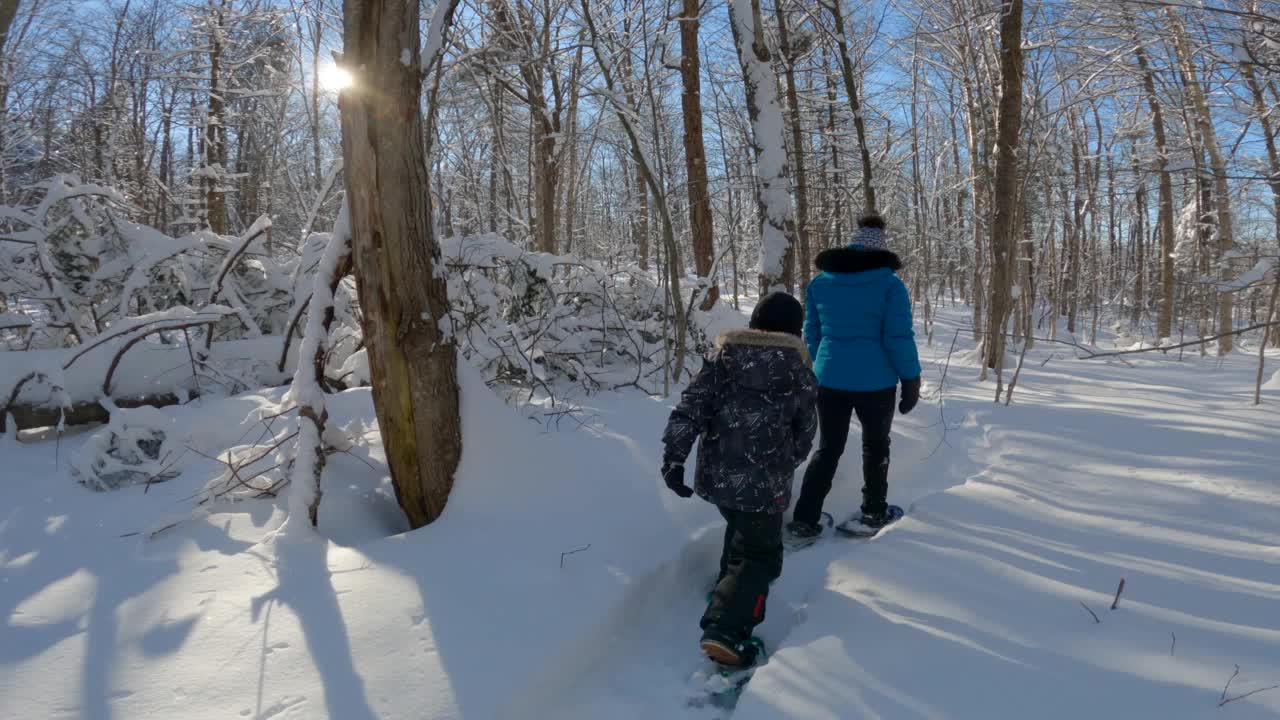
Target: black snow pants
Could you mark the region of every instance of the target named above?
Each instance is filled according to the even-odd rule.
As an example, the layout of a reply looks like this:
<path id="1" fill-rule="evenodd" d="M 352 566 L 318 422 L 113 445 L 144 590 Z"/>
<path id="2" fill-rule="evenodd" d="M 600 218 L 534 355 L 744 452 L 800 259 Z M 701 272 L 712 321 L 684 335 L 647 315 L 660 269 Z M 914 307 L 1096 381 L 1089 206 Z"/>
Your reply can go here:
<path id="1" fill-rule="evenodd" d="M 783 559 L 782 531 L 783 513 L 748 513 L 719 506 L 720 512 L 727 522 L 720 564 L 720 575 L 709 605 L 700 622 L 702 629 L 714 625 L 723 632 L 739 635 L 743 641 L 749 637 L 753 628 L 764 620 L 769 584 L 781 574 Z"/>
<path id="2" fill-rule="evenodd" d="M 846 445 L 852 415 L 856 415 L 862 427 L 863 496 L 862 511 L 870 515 L 886 512 L 890 447 L 890 432 L 895 409 L 896 386 L 882 390 L 865 392 L 846 391 L 820 387 L 817 402 L 820 438 L 818 449 L 806 470 L 799 499 L 795 504 L 794 520 L 817 524 L 820 520 L 824 500 L 831 490 L 833 478 Z"/>

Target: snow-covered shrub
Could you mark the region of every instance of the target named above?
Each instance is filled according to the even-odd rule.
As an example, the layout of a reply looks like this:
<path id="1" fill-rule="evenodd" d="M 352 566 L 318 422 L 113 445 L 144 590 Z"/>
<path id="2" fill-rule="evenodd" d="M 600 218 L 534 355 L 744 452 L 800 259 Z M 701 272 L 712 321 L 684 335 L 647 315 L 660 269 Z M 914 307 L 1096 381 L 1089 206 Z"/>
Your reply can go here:
<path id="1" fill-rule="evenodd" d="M 526 252 L 497 235 L 447 238 L 441 245 L 446 265 L 454 335 L 465 358 L 480 369 L 487 383 L 552 393 L 555 383 L 568 380 L 590 391 L 628 385 L 651 390 L 660 385 L 667 339 L 673 332 L 664 290 L 658 286 L 654 275 L 634 268 L 607 269 L 601 263 L 565 256 Z M 701 331 L 693 327 L 690 346 L 695 353 L 705 345 Z"/>
<path id="2" fill-rule="evenodd" d="M 93 434 L 72 459 L 72 474 L 83 484 L 91 489 L 103 491 L 134 484 L 161 482 L 177 477 L 180 473 L 172 464 L 181 451 L 181 444 L 176 437 L 176 424 L 173 418 L 152 407 L 142 407 L 134 409 L 113 409 L 109 424 Z"/>
<path id="3" fill-rule="evenodd" d="M 27 317 L 31 348 L 54 348 L 87 343 L 122 319 L 175 308 L 223 304 L 236 310 L 215 329 L 218 339 L 253 337 L 281 331 L 289 305 L 292 275 L 298 266 L 296 258 L 269 251 L 266 244 L 272 222 L 263 215 L 239 236 L 219 235 L 201 229 L 177 238 L 131 219 L 136 210 L 113 189 L 84 183 L 74 176 L 58 176 L 29 187 L 21 202 L 0 208 L 0 236 L 14 242 L 0 244 L 0 311 Z"/>

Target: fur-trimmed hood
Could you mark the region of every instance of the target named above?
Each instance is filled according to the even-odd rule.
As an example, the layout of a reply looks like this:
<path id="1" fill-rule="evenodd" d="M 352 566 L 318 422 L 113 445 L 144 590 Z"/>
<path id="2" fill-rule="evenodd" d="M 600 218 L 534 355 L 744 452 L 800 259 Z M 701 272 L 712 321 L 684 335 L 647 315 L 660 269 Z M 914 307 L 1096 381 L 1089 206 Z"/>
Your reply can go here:
<path id="1" fill-rule="evenodd" d="M 801 338 L 787 333 L 764 331 L 746 328 L 739 328 L 724 331 L 716 339 L 715 344 L 716 350 L 722 350 L 730 345 L 738 345 L 756 347 L 773 347 L 797 350 L 806 365 L 811 365 L 811 361 L 807 347 Z"/>
<path id="2" fill-rule="evenodd" d="M 856 273 L 883 268 L 887 268 L 895 272 L 903 267 L 899 258 L 894 252 L 888 250 L 856 247 L 844 247 L 825 250 L 818 254 L 815 263 L 818 270 L 831 273 Z"/>

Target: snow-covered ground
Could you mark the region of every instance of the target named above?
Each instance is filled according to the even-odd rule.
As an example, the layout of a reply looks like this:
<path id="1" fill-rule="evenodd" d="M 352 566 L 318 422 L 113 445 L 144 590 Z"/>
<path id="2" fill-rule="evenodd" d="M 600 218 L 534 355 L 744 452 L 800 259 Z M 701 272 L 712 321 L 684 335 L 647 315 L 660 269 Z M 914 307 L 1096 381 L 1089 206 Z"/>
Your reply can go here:
<path id="1" fill-rule="evenodd" d="M 318 537 L 273 534 L 283 520 L 284 500 L 222 505 L 193 518 L 194 496 L 221 468 L 207 458 L 243 441 L 244 417 L 280 399 L 280 390 L 166 409 L 191 451 L 172 481 L 99 494 L 71 480 L 68 460 L 90 433 L 0 447 L 0 719 L 19 718 L 709 718 L 727 711 L 684 706 L 699 659 L 696 624 L 715 565 L 722 524 L 712 506 L 672 495 L 658 479 L 661 428 L 671 403 L 629 391 L 592 396 L 572 415 L 510 410 L 463 368 L 465 462 L 445 516 L 427 529 L 404 535 L 375 442 L 330 458 Z M 1227 700 L 1280 682 L 1280 387 L 1264 391 L 1264 405 L 1250 405 L 1255 359 L 1132 355 L 1127 362 L 1071 359 L 1069 349 L 1045 345 L 1029 354 L 1011 407 L 992 404 L 993 385 L 980 382 L 964 334 L 941 381 L 960 312 L 946 313 L 932 346 L 924 347 L 926 398 L 912 415 L 896 419 L 890 498 L 908 509 L 908 517 L 873 541 L 830 540 L 788 557 L 761 633 L 773 651 L 731 714 L 736 718 L 811 718 L 1254 717 L 1280 716 L 1280 690 L 1258 692 L 1219 708 L 1228 679 Z M 368 391 L 356 389 L 328 399 L 334 423 L 356 428 L 373 422 Z M 845 463 L 828 508 L 838 515 L 854 511 L 859 489 L 856 452 Z M 1121 577 L 1126 584 L 1117 610 L 1108 610 Z"/>

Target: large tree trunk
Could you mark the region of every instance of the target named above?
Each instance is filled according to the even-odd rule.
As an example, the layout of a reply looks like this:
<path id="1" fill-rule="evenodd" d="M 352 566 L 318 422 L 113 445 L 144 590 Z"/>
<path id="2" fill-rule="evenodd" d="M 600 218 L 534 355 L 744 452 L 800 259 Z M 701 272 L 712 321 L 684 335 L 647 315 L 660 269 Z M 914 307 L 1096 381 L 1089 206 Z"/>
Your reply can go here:
<path id="1" fill-rule="evenodd" d="M 531 103 L 531 110 L 535 117 L 535 126 L 537 130 L 536 151 L 535 180 L 537 247 L 540 252 L 557 253 L 556 230 L 556 205 L 559 168 L 558 156 L 556 148 L 556 132 L 549 120 L 546 103 L 540 92 L 531 93 L 531 98 L 537 98 L 536 105 Z"/>
<path id="2" fill-rule="evenodd" d="M 340 100 L 346 187 L 350 209 L 354 258 L 377 415 L 397 499 L 414 529 L 431 522 L 444 511 L 461 453 L 459 401 L 456 373 L 456 345 L 450 329 L 448 300 L 432 218 L 430 187 L 422 132 L 419 3 L 396 0 L 344 0 L 344 63 L 355 78 Z M 430 61 L 439 50 L 441 34 L 451 19 L 457 0 L 442 0 L 436 7 L 427 56 Z M 400 62 L 406 51 L 411 62 Z"/>
<path id="3" fill-rule="evenodd" d="M 1204 148 L 1208 155 L 1214 179 L 1215 208 L 1217 213 L 1218 241 L 1216 252 L 1220 282 L 1225 285 L 1229 278 L 1231 265 L 1228 254 L 1234 246 L 1233 222 L 1227 174 L 1226 159 L 1221 150 L 1211 112 L 1200 81 L 1189 40 L 1176 9 L 1170 7 L 1165 9 L 1174 35 L 1175 47 L 1186 85 L 1191 97 Z M 1222 288 L 1218 288 L 1218 309 L 1219 355 L 1230 353 L 1233 347 L 1233 294 Z"/>
<path id="4" fill-rule="evenodd" d="M 1005 0 L 1002 4 L 1002 17 L 1000 26 L 1001 94 L 998 110 L 995 167 L 993 187 L 992 217 L 990 229 L 991 269 L 987 353 L 987 366 L 999 372 L 1002 368 L 1005 343 L 1005 326 L 1010 309 L 1014 249 L 1019 228 L 1020 169 L 1018 155 L 1021 131 L 1023 55 L 1021 47 L 1023 0 Z"/>
<path id="5" fill-rule="evenodd" d="M 700 93 L 700 63 L 698 42 L 699 20 L 699 0 L 683 0 L 680 28 L 682 56 L 681 67 L 683 90 L 681 99 L 683 116 L 690 226 L 694 256 L 695 271 L 699 277 L 706 278 L 708 289 L 701 306 L 702 310 L 709 310 L 718 299 L 719 289 L 710 276 L 713 263 L 713 216 L 710 202 L 702 124 L 702 113 Z"/>

